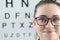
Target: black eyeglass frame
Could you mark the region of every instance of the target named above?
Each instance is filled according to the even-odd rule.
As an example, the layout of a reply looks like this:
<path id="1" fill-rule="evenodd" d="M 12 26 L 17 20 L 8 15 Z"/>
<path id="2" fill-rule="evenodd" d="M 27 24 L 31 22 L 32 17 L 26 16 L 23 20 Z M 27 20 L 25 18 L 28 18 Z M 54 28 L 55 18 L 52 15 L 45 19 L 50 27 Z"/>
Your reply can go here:
<path id="1" fill-rule="evenodd" d="M 47 23 L 44 25 L 42 25 L 38 24 L 38 23 L 37 19 L 40 17 L 35 17 L 35 18 L 37 22 L 38 25 L 41 26 L 46 26 L 48 24 L 49 20 L 51 20 L 51 24 L 54 26 L 60 26 L 60 25 L 53 25 L 52 20 L 54 19 L 50 18 L 47 18 Z"/>

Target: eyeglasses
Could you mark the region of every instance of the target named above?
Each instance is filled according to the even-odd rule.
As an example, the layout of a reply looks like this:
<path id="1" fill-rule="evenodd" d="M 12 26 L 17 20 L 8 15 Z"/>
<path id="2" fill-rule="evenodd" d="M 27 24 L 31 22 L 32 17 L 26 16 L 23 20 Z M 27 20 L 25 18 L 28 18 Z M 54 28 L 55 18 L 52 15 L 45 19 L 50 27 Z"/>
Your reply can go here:
<path id="1" fill-rule="evenodd" d="M 54 26 L 60 26 L 60 17 L 59 17 L 56 15 L 55 15 L 51 18 L 47 18 L 47 16 L 43 15 L 40 16 L 35 18 L 37 22 L 38 25 L 40 26 L 44 26 L 48 24 L 49 20 L 51 20 L 51 24 Z"/>

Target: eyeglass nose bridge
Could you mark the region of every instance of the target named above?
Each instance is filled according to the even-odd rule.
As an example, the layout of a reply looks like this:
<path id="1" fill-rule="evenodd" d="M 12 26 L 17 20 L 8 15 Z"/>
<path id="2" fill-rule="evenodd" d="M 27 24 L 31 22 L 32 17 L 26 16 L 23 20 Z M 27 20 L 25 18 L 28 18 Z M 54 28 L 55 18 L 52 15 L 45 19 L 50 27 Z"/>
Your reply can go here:
<path id="1" fill-rule="evenodd" d="M 49 22 L 50 19 L 52 22 L 52 18 L 47 18 Z"/>
<path id="2" fill-rule="evenodd" d="M 52 22 L 52 18 L 47 18 L 48 19 L 47 22 L 46 26 L 48 23 L 50 19 L 51 21 L 51 23 L 53 26 Z"/>

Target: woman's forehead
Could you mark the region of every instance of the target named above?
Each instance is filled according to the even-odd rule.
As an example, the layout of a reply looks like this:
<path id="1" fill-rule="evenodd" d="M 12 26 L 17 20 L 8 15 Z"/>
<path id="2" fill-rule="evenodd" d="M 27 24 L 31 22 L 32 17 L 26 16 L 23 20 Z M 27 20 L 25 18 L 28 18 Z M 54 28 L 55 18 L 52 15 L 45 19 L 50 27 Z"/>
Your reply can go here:
<path id="1" fill-rule="evenodd" d="M 54 15 L 59 15 L 60 17 L 60 7 L 54 4 L 45 4 L 47 5 L 43 5 L 37 8 L 36 16 L 45 15 L 49 17 L 50 15 L 50 17 Z"/>

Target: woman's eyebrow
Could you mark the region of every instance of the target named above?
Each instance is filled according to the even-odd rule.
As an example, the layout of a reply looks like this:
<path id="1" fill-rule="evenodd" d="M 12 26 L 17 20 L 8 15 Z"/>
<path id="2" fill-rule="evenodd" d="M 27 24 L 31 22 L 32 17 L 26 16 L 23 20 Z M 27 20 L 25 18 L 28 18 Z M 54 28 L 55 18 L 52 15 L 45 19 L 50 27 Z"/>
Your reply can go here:
<path id="1" fill-rule="evenodd" d="M 45 15 L 40 15 L 37 17 L 48 17 Z M 36 18 L 36 17 L 35 16 L 35 18 Z"/>
<path id="2" fill-rule="evenodd" d="M 41 16 L 48 17 L 45 15 L 39 15 Z"/>
<path id="3" fill-rule="evenodd" d="M 60 17 L 59 15 L 52 15 L 52 17 Z M 38 17 L 48 17 L 45 15 L 41 15 Z"/>
<path id="4" fill-rule="evenodd" d="M 60 17 L 59 15 L 54 15 L 51 17 Z"/>

